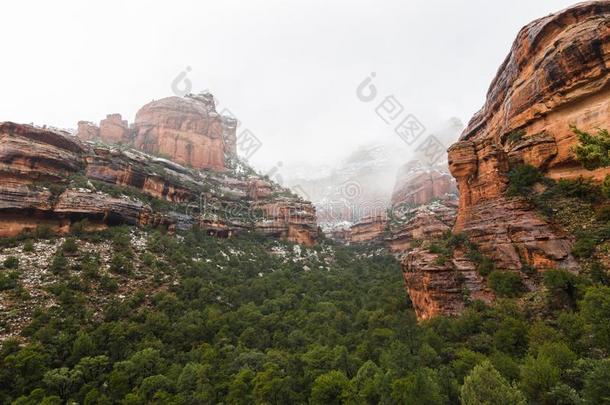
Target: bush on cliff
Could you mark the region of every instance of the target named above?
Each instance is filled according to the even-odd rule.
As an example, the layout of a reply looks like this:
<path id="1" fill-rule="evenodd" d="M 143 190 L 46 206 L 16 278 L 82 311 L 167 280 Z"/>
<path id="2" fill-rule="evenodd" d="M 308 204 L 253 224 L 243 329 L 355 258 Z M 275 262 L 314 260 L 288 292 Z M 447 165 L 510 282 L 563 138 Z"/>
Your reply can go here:
<path id="1" fill-rule="evenodd" d="M 514 144 L 520 142 L 526 134 L 524 130 L 522 129 L 518 129 L 520 130 L 515 130 L 510 132 L 507 136 L 506 139 L 507 143 L 512 144 Z"/>
<path id="2" fill-rule="evenodd" d="M 569 308 L 574 308 L 576 304 L 577 300 L 580 296 L 581 281 L 578 276 L 564 269 L 551 269 L 544 272 L 543 279 L 543 283 L 548 291 L 550 307 L 554 309 Z"/>
<path id="3" fill-rule="evenodd" d="M 510 196 L 529 196 L 533 191 L 533 186 L 542 180 L 543 176 L 539 170 L 539 169 L 533 166 L 525 164 L 521 164 L 512 168 L 507 175 L 509 180 L 509 185 L 506 193 Z"/>
<path id="4" fill-rule="evenodd" d="M 610 135 L 606 129 L 598 129 L 597 134 L 593 135 L 587 132 L 580 130 L 574 126 L 570 126 L 572 130 L 578 137 L 580 144 L 574 147 L 573 149 L 577 161 L 581 163 L 587 170 L 594 170 L 598 168 L 610 166 Z"/>
<path id="5" fill-rule="evenodd" d="M 0 291 L 8 290 L 16 288 L 18 285 L 18 278 L 19 274 L 15 270 L 10 272 L 0 272 Z"/>
<path id="6" fill-rule="evenodd" d="M 13 256 L 9 256 L 4 260 L 3 264 L 5 268 L 10 269 L 15 269 L 19 267 L 19 260 L 17 257 Z"/>
<path id="7" fill-rule="evenodd" d="M 500 271 L 496 270 L 491 272 L 489 275 L 488 280 L 489 287 L 500 297 L 517 297 L 522 293 L 523 289 L 521 278 L 518 273 L 505 271 Z"/>

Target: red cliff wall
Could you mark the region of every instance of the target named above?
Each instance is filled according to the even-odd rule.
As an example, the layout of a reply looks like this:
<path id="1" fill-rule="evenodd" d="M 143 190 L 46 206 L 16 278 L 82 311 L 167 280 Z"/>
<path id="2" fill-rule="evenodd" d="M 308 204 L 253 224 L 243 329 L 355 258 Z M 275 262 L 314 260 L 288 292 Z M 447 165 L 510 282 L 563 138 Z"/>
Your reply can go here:
<path id="1" fill-rule="evenodd" d="M 579 265 L 571 255 L 572 238 L 539 216 L 523 199 L 506 197 L 507 174 L 512 164 L 525 163 L 538 167 L 552 178 L 573 178 L 583 176 L 602 179 L 610 170 L 586 171 L 572 157 L 571 149 L 578 141 L 570 129 L 571 124 L 587 131 L 610 126 L 610 1 L 583 3 L 532 22 L 520 31 L 507 57 L 490 86 L 484 106 L 471 120 L 458 142 L 449 148 L 449 167 L 458 184 L 460 199 L 454 233 L 464 233 L 486 255 L 492 258 L 498 270 L 518 272 L 530 288 L 537 288 L 520 269 L 526 264 L 544 268 L 561 267 L 578 272 Z M 463 291 L 458 291 L 457 277 L 449 283 L 448 269 L 457 274 L 473 296 L 488 300 L 494 297 L 486 288 L 484 279 L 472 273 L 472 266 L 457 252 L 444 267 L 433 264 L 435 257 L 423 249 L 410 253 L 403 263 L 407 287 L 420 318 L 460 312 L 464 304 Z M 509 133 L 520 130 L 525 135 L 516 142 L 508 142 Z"/>

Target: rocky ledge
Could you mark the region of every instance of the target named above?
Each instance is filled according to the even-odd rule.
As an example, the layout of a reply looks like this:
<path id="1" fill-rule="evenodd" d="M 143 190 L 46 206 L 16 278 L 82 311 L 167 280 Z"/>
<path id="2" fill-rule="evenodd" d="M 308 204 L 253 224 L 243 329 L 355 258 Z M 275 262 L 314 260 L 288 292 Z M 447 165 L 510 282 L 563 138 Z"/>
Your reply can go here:
<path id="1" fill-rule="evenodd" d="M 97 228 L 117 224 L 164 226 L 171 231 L 197 226 L 219 236 L 228 236 L 237 232 L 258 231 L 268 235 L 310 245 L 314 243 L 317 237 L 315 210 L 311 204 L 259 175 L 235 157 L 228 157 L 223 162 L 223 171 L 200 170 L 136 150 L 124 145 L 105 145 L 98 142 L 83 142 L 78 138 L 63 132 L 6 122 L 0 125 L 0 237 L 12 236 L 44 226 L 58 233 L 66 233 L 75 223 L 85 221 L 87 227 Z"/>

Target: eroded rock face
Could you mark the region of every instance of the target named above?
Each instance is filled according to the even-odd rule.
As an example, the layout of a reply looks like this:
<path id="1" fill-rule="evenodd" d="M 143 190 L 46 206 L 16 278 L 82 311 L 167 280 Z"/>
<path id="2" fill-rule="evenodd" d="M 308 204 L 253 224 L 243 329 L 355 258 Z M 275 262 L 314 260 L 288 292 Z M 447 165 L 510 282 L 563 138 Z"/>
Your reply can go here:
<path id="1" fill-rule="evenodd" d="M 9 122 L 0 123 L 0 178 L 4 185 L 31 183 L 35 181 L 51 181 L 60 179 L 80 170 L 84 167 L 82 156 L 85 150 L 84 146 L 76 139 L 57 132 Z"/>
<path id="2" fill-rule="evenodd" d="M 99 127 L 89 121 L 79 121 L 76 136 L 83 141 L 100 141 L 107 144 L 120 144 L 133 147 L 148 153 L 163 156 L 179 164 L 201 169 L 209 169 L 221 171 L 226 169 L 225 157 L 236 157 L 236 136 L 237 120 L 231 117 L 219 115 L 215 109 L 214 97 L 209 93 L 191 94 L 184 97 L 169 97 L 146 104 L 136 114 L 135 122 L 132 126 L 118 114 L 110 114 L 100 121 Z"/>
<path id="3" fill-rule="evenodd" d="M 502 269 L 521 268 L 521 263 L 547 262 L 548 266 L 574 268 L 574 261 L 570 254 L 569 241 L 532 212 L 530 206 L 504 197 L 508 182 L 506 175 L 512 165 L 519 163 L 530 164 L 546 172 L 550 178 L 572 178 L 592 175 L 574 161 L 571 149 L 578 142 L 569 125 L 575 125 L 583 130 L 608 127 L 610 116 L 610 92 L 608 70 L 610 62 L 610 2 L 587 2 L 532 22 L 520 31 L 509 54 L 490 87 L 485 105 L 471 120 L 459 141 L 449 149 L 449 165 L 452 173 L 457 180 L 460 192 L 460 207 L 455 232 L 464 232 L 498 261 L 498 267 Z M 601 179 L 610 170 L 601 168 L 593 176 Z M 555 246 L 546 254 L 542 253 L 548 245 Z"/>
<path id="4" fill-rule="evenodd" d="M 110 114 L 100 122 L 99 132 L 99 136 L 102 141 L 108 144 L 128 144 L 131 140 L 129 126 L 127 120 L 123 120 L 121 114 Z"/>
<path id="5" fill-rule="evenodd" d="M 225 147 L 227 153 L 236 150 L 230 139 L 225 140 L 222 134 L 230 134 L 231 130 L 226 122 L 215 110 L 213 98 L 189 96 L 183 98 L 179 97 L 170 97 L 151 102 L 143 107 L 137 112 L 135 120 L 135 147 L 146 152 L 164 155 L 175 162 L 197 168 L 208 168 L 216 170 L 225 170 Z"/>
<path id="6" fill-rule="evenodd" d="M 457 195 L 442 201 L 434 201 L 409 210 L 404 214 L 409 218 L 398 221 L 396 224 L 390 223 L 390 235 L 387 240 L 390 251 L 398 254 L 406 252 L 410 250 L 415 242 L 421 242 L 436 239 L 441 237 L 452 229 L 455 222 L 457 211 Z"/>
<path id="7" fill-rule="evenodd" d="M 583 3 L 535 21 L 529 24 L 520 31 L 509 54 L 489 88 L 485 105 L 472 119 L 463 133 L 462 140 L 471 140 L 477 144 L 478 161 L 482 162 L 486 156 L 480 143 L 486 140 L 527 163 L 547 168 L 549 177 L 575 177 L 592 175 L 573 160 L 571 149 L 577 139 L 570 129 L 571 124 L 588 131 L 607 124 L 610 111 L 610 91 L 608 75 L 610 48 L 610 5 L 606 0 Z M 521 142 L 507 143 L 508 134 L 521 129 L 525 134 Z"/>
<path id="8" fill-rule="evenodd" d="M 505 193 L 508 183 L 507 174 L 513 164 L 526 163 L 539 168 L 552 178 L 575 178 L 581 176 L 603 179 L 610 169 L 587 172 L 574 160 L 571 149 L 578 142 L 569 125 L 588 131 L 610 127 L 610 91 L 608 71 L 610 60 L 610 3 L 606 1 L 583 3 L 532 22 L 520 31 L 507 58 L 500 68 L 489 89 L 485 105 L 471 120 L 458 142 L 449 148 L 449 167 L 458 184 L 460 198 L 458 216 L 453 231 L 465 234 L 486 255 L 492 258 L 498 270 L 518 272 L 530 290 L 538 287 L 520 270 L 526 264 L 541 269 L 558 267 L 578 271 L 578 264 L 571 255 L 572 239 L 559 229 L 538 216 L 526 202 L 518 198 L 506 198 Z M 443 266 L 436 265 L 430 253 L 422 249 L 413 251 L 402 263 L 408 290 L 420 318 L 460 312 L 463 301 L 456 292 L 456 284 L 442 274 L 449 269 L 459 272 L 469 282 L 465 284 L 471 296 L 481 294 L 487 299 L 493 299 L 493 294 L 485 289 L 485 280 L 473 276 L 469 266 L 460 266 L 456 261 L 461 253 L 454 253 L 454 257 Z"/>
<path id="9" fill-rule="evenodd" d="M 171 230 L 184 230 L 197 226 L 211 234 L 226 237 L 239 232 L 259 231 L 267 235 L 309 245 L 314 244 L 317 238 L 317 227 L 314 207 L 281 187 L 253 173 L 243 175 L 243 167 L 238 171 L 200 171 L 132 149 L 118 148 L 110 146 L 91 146 L 81 143 L 78 138 L 55 131 L 11 123 L 1 123 L 0 128 L 0 177 L 3 181 L 0 187 L 0 237 L 13 236 L 44 224 L 57 233 L 68 232 L 72 223 L 86 218 L 92 227 L 97 228 L 118 224 L 164 226 Z"/>
<path id="10" fill-rule="evenodd" d="M 456 193 L 457 191 L 455 180 L 448 171 L 446 167 L 426 167 L 418 161 L 411 161 L 401 167 L 398 173 L 391 201 L 393 206 L 397 206 L 403 204 L 414 206 L 427 203 L 436 198 L 443 198 L 447 195 Z"/>
<path id="11" fill-rule="evenodd" d="M 84 141 L 94 141 L 100 138 L 100 128 L 93 123 L 89 121 L 78 121 L 77 128 L 76 137 Z"/>
<path id="12" fill-rule="evenodd" d="M 466 258 L 464 252 L 457 250 L 451 260 L 444 263 L 439 263 L 437 254 L 430 253 L 425 249 L 417 248 L 407 254 L 402 262 L 403 274 L 408 293 L 419 320 L 425 320 L 438 315 L 457 315 L 464 309 L 466 299 L 474 299 L 489 302 L 493 296 L 485 287 L 484 279 L 478 274 L 473 263 Z"/>
<path id="13" fill-rule="evenodd" d="M 364 243 L 383 242 L 386 236 L 387 224 L 387 216 L 382 214 L 374 215 L 367 216 L 351 226 L 349 237 L 349 241 L 352 243 Z"/>
<path id="14" fill-rule="evenodd" d="M 265 234 L 277 237 L 308 246 L 315 244 L 317 233 L 316 217 L 314 207 L 309 203 L 297 202 L 291 199 L 281 199 L 277 201 L 270 202 L 266 201 L 258 201 L 253 204 L 254 209 L 262 212 L 262 218 L 256 222 L 255 227 Z"/>

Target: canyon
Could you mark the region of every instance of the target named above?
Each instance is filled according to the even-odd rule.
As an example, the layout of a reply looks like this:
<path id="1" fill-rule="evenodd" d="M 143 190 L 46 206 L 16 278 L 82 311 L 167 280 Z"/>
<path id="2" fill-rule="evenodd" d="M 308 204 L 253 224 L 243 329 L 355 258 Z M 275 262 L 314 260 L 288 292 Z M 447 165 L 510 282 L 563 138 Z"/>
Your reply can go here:
<path id="1" fill-rule="evenodd" d="M 313 179 L 295 176 L 287 184 L 313 197 L 305 199 L 249 167 L 236 154 L 236 120 L 216 112 L 214 97 L 208 92 L 153 100 L 139 109 L 132 124 L 115 112 L 98 122 L 80 121 L 74 136 L 65 131 L 8 122 L 0 124 L 0 237 L 10 237 L 34 231 L 42 226 L 62 235 L 84 220 L 88 228 L 97 229 L 119 224 L 167 228 L 171 232 L 197 227 L 219 237 L 254 232 L 312 246 L 319 239 L 319 225 L 330 238 L 349 244 L 374 244 L 386 247 L 401 260 L 403 281 L 419 320 L 461 313 L 471 300 L 490 302 L 497 298 L 473 256 L 492 262 L 494 271 L 516 275 L 529 293 L 540 288 L 540 277 L 529 270 L 564 269 L 575 274 L 582 270 L 582 264 L 572 252 L 576 236 L 571 231 L 543 215 L 524 196 L 508 195 L 510 171 L 520 165 L 532 166 L 550 180 L 587 178 L 599 185 L 610 172 L 608 168 L 585 169 L 574 157 L 573 149 L 579 142 L 573 128 L 590 132 L 609 127 L 610 107 L 610 5 L 606 2 L 585 2 L 529 23 L 519 33 L 489 88 L 485 103 L 465 127 L 453 118 L 446 127 L 450 139 L 458 128 L 460 139 L 448 148 L 447 158 L 431 167 L 416 157 L 398 166 L 390 148 L 369 145 L 353 152 L 342 164 Z M 450 254 L 437 247 L 449 235 L 458 235 L 468 241 L 453 247 Z"/>

